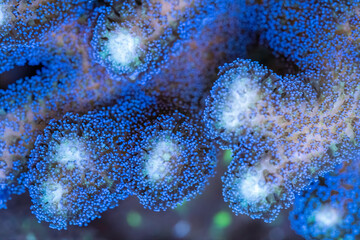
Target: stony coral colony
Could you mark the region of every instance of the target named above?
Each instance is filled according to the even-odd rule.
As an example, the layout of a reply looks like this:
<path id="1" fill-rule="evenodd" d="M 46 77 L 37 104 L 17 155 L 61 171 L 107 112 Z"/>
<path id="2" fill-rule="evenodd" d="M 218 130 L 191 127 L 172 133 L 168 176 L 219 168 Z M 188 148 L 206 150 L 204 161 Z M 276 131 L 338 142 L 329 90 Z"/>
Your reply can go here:
<path id="1" fill-rule="evenodd" d="M 319 0 L 256 1 L 252 0 L 163 0 L 45 1 L 4 0 L 0 4 L 0 74 L 25 66 L 40 67 L 34 75 L 22 78 L 0 90 L 0 207 L 5 208 L 12 195 L 29 191 L 32 201 L 32 211 L 40 221 L 48 222 L 52 228 L 65 229 L 70 225 L 84 226 L 130 195 L 136 195 L 143 206 L 156 211 L 174 208 L 200 194 L 215 171 L 217 151 L 231 149 L 233 159 L 222 179 L 224 199 L 236 214 L 245 214 L 271 223 L 281 211 L 296 203 L 290 218 L 296 231 L 307 238 L 352 239 L 358 237 L 358 201 L 356 181 L 348 180 L 359 176 L 351 167 L 340 170 L 338 164 L 356 164 L 359 138 L 359 68 L 359 1 Z M 278 66 L 260 61 L 258 48 L 266 48 Z M 333 222 L 319 215 L 321 211 L 337 214 Z M 317 235 L 308 235 L 315 226 Z M 334 233 L 336 227 L 343 229 Z"/>

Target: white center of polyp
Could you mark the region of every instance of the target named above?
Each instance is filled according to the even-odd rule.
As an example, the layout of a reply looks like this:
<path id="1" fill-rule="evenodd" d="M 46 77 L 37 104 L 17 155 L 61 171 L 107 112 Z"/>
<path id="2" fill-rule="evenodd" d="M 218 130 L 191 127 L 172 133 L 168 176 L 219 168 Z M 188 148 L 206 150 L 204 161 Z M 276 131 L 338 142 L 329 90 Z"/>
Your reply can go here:
<path id="1" fill-rule="evenodd" d="M 61 184 L 48 181 L 50 182 L 45 183 L 45 190 L 44 201 L 55 207 L 59 209 L 61 209 L 62 206 L 61 206 L 60 202 L 63 196 L 66 192 L 66 191 L 62 186 Z"/>
<path id="2" fill-rule="evenodd" d="M 230 130 L 238 127 L 243 125 L 246 119 L 247 115 L 249 115 L 252 111 L 251 107 L 257 102 L 258 98 L 258 91 L 251 82 L 252 80 L 248 78 L 237 78 L 229 87 L 230 91 L 228 96 L 224 98 L 226 98 L 224 108 L 222 114 L 222 120 L 224 127 Z"/>
<path id="3" fill-rule="evenodd" d="M 109 37 L 107 47 L 112 60 L 118 64 L 121 65 L 125 66 L 130 64 L 138 59 L 138 53 L 137 53 L 140 46 L 140 39 L 137 37 L 132 36 L 129 32 L 125 30 L 121 30 L 121 31 L 112 32 Z"/>
<path id="4" fill-rule="evenodd" d="M 258 173 L 254 174 L 252 174 L 248 173 L 244 175 L 244 178 L 240 181 L 239 186 L 241 197 L 250 202 L 259 202 L 265 199 L 269 193 L 270 189 L 271 191 L 269 184 L 266 184 L 264 180 L 261 176 L 261 172 Z"/>
<path id="5" fill-rule="evenodd" d="M 162 179 L 168 175 L 171 165 L 170 167 L 171 162 L 170 161 L 172 156 L 174 156 L 178 155 L 178 149 L 177 145 L 171 142 L 163 141 L 162 141 L 158 143 L 157 144 L 154 149 L 150 152 L 148 161 L 147 161 L 145 166 L 147 174 L 151 180 L 156 181 Z"/>
<path id="6" fill-rule="evenodd" d="M 69 141 L 67 142 L 62 142 L 59 146 L 56 155 L 55 160 L 58 162 L 68 166 L 70 168 L 72 168 L 76 166 L 74 165 L 81 166 L 81 161 L 85 159 L 85 154 L 83 148 L 77 142 Z"/>
<path id="7" fill-rule="evenodd" d="M 322 226 L 323 227 L 332 227 L 337 224 L 340 220 L 341 219 L 339 215 L 340 215 L 336 209 L 330 206 L 326 205 L 325 205 L 315 212 L 315 219 L 318 225 Z"/>

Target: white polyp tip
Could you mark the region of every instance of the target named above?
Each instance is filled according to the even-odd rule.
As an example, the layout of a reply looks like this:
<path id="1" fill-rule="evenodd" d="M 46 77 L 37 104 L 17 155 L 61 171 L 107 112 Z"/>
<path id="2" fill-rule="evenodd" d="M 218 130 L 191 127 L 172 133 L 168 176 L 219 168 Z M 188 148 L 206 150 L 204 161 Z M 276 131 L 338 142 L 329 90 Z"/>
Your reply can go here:
<path id="1" fill-rule="evenodd" d="M 137 37 L 132 36 L 129 32 L 128 32 L 124 30 L 120 31 L 117 31 L 110 34 L 107 46 L 110 56 L 111 54 L 111 59 L 118 64 L 121 65 L 125 66 L 130 64 L 137 60 L 139 56 L 138 55 L 138 51 L 140 47 L 140 39 Z"/>
<path id="2" fill-rule="evenodd" d="M 251 108 L 258 100 L 258 90 L 251 83 L 252 80 L 248 78 L 239 78 L 234 81 L 234 83 L 229 86 L 230 91 L 228 97 L 226 97 L 224 109 L 222 113 L 222 120 L 224 127 L 230 130 L 238 127 L 243 125 L 246 117 L 250 114 L 252 110 Z"/>
<path id="3" fill-rule="evenodd" d="M 70 141 L 66 142 L 66 141 L 60 144 L 57 151 L 55 159 L 58 162 L 68 166 L 71 168 L 76 166 L 74 165 L 81 166 L 82 159 L 85 159 L 85 155 L 84 151 L 82 147 L 79 143 Z"/>
<path id="4" fill-rule="evenodd" d="M 250 202 L 259 202 L 265 199 L 271 190 L 271 188 L 269 184 L 265 183 L 261 176 L 259 171 L 258 175 L 246 174 L 244 178 L 240 181 L 239 186 L 241 197 Z"/>
<path id="5" fill-rule="evenodd" d="M 66 192 L 66 191 L 60 183 L 48 182 L 46 183 L 45 184 L 45 189 L 44 202 L 46 202 L 54 206 L 59 209 L 61 209 L 62 206 L 60 202 L 63 196 Z"/>
<path id="6" fill-rule="evenodd" d="M 341 218 L 339 212 L 335 208 L 326 205 L 326 206 L 321 207 L 320 209 L 315 212 L 315 219 L 318 225 L 325 227 L 332 227 L 336 225 L 340 220 Z"/>
<path id="7" fill-rule="evenodd" d="M 173 156 L 177 156 L 178 154 L 178 147 L 175 143 L 164 141 L 160 141 L 162 142 L 157 143 L 156 147 L 150 152 L 148 161 L 146 163 L 146 171 L 151 180 L 156 181 L 162 179 L 168 175 L 171 166 L 170 165 L 170 161 Z"/>

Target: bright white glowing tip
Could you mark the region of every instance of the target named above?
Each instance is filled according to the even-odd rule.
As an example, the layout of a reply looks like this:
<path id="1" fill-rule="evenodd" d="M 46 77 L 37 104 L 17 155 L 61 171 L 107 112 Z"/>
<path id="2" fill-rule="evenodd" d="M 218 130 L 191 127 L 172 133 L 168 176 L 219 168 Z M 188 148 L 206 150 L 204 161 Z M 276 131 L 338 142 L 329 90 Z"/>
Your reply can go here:
<path id="1" fill-rule="evenodd" d="M 171 163 L 170 161 L 172 157 L 176 157 L 178 154 L 178 146 L 175 144 L 171 142 L 166 141 L 162 141 L 156 144 L 156 146 L 149 155 L 149 159 L 147 160 L 145 168 L 147 173 L 151 180 L 156 181 L 160 180 L 167 176 L 169 172 L 171 167 Z"/>
<path id="2" fill-rule="evenodd" d="M 75 142 L 70 141 L 66 142 L 62 142 L 59 146 L 56 154 L 55 161 L 56 161 L 65 165 L 69 168 L 74 168 L 76 164 L 76 166 L 81 167 L 81 163 L 85 158 L 86 154 L 85 154 L 82 146 Z"/>
<path id="3" fill-rule="evenodd" d="M 140 48 L 140 38 L 132 36 L 128 31 L 124 30 L 114 32 L 110 33 L 109 40 L 107 44 L 107 48 L 111 59 L 116 63 L 123 66 L 126 66 L 137 61 L 138 61 L 138 52 Z"/>
<path id="4" fill-rule="evenodd" d="M 49 182 L 45 184 L 45 189 L 44 202 L 47 203 L 48 203 L 53 206 L 60 210 L 62 208 L 62 204 L 60 202 L 63 196 L 63 195 L 67 193 L 67 190 L 63 188 L 63 186 L 59 183 Z"/>
<path id="5" fill-rule="evenodd" d="M 339 223 L 341 219 L 341 217 L 338 211 L 334 208 L 330 206 L 327 205 L 322 207 L 314 213 L 315 215 L 315 219 L 318 225 L 319 225 L 326 228 L 335 226 L 335 225 Z"/>
<path id="6" fill-rule="evenodd" d="M 260 172 L 256 174 L 256 175 L 248 173 L 245 176 L 239 183 L 239 190 L 242 198 L 249 202 L 260 202 L 264 200 L 269 194 L 272 190 L 271 184 L 267 183 L 265 183 L 265 181 L 261 176 L 261 172 Z"/>
<path id="7" fill-rule="evenodd" d="M 228 96 L 226 97 L 224 109 L 222 113 L 222 122 L 225 128 L 229 130 L 232 130 L 243 125 L 244 125 L 245 121 L 248 116 L 252 112 L 252 108 L 258 100 L 259 96 L 258 95 L 258 89 L 256 89 L 252 83 L 252 80 L 248 78 L 238 78 L 229 87 L 230 91 Z"/>

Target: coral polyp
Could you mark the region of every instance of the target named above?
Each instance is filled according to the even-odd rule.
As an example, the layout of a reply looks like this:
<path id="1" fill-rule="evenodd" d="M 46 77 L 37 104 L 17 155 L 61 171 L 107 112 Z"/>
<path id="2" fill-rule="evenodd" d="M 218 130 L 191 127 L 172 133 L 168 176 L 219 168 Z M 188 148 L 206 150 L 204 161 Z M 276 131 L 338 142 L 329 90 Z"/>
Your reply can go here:
<path id="1" fill-rule="evenodd" d="M 147 208 L 157 211 L 169 208 L 174 208 L 193 198 L 202 191 L 207 182 L 208 178 L 214 174 L 214 169 L 216 165 L 216 152 L 214 147 L 207 142 L 206 138 L 203 137 L 203 127 L 178 111 L 170 115 L 163 114 L 154 120 L 144 123 L 141 128 L 136 130 L 141 133 L 134 140 L 133 157 L 129 161 L 129 168 L 133 172 L 134 178 L 129 187 L 138 197 L 141 203 Z"/>
<path id="2" fill-rule="evenodd" d="M 131 80 L 139 78 L 138 74 L 142 73 L 167 58 L 167 54 L 176 40 L 180 39 L 180 30 L 179 25 L 195 17 L 195 11 L 200 11 L 204 4 L 202 0 L 180 1 L 166 1 L 146 0 L 141 2 L 131 1 L 114 1 L 110 2 L 111 8 L 99 14 L 93 34 L 91 44 L 95 61 L 106 67 L 114 78 L 118 75 L 124 74 Z"/>
<path id="3" fill-rule="evenodd" d="M 242 148 L 233 152 L 233 158 L 225 174 L 222 179 L 224 184 L 223 189 L 224 200 L 226 201 L 236 214 L 246 214 L 253 218 L 261 218 L 268 222 L 273 221 L 279 213 L 281 209 L 289 207 L 294 197 L 290 190 L 283 185 L 278 177 L 273 172 L 276 165 L 270 161 L 274 158 L 275 148 L 267 143 L 262 142 L 262 137 L 256 134 L 247 138 L 243 143 Z"/>
<path id="4" fill-rule="evenodd" d="M 163 211 L 176 208 L 202 194 L 216 171 L 219 156 L 226 150 L 232 157 L 225 171 L 220 170 L 222 189 L 224 200 L 236 215 L 242 214 L 271 223 L 285 209 L 296 206 L 290 216 L 294 231 L 307 238 L 344 239 L 358 239 L 357 160 L 360 137 L 359 104 L 360 97 L 359 40 L 359 1 L 317 0 L 302 1 L 248 0 L 90 0 L 63 1 L 47 0 L 0 0 L 0 208 L 5 210 L 12 196 L 29 192 L 32 203 L 31 209 L 36 218 L 59 230 L 85 225 L 134 196 L 146 210 Z"/>
<path id="5" fill-rule="evenodd" d="M 111 159 L 108 155 L 109 150 L 117 143 L 113 140 L 113 135 L 120 135 L 120 128 L 116 127 L 113 121 L 104 112 L 91 115 L 81 116 L 70 114 L 66 114 L 62 120 L 50 122 L 44 131 L 44 135 L 37 138 L 29 162 L 28 188 L 33 202 L 32 211 L 40 221 L 50 222 L 50 227 L 61 229 L 66 229 L 68 225 L 85 225 L 96 217 L 100 217 L 99 213 L 117 205 L 118 201 L 126 198 L 130 193 L 122 183 L 113 178 L 108 170 Z M 118 161 L 125 157 L 120 154 L 117 154 Z M 123 172 L 119 171 L 119 175 L 127 175 L 124 168 Z"/>
<path id="6" fill-rule="evenodd" d="M 15 59 L 19 59 L 24 58 L 24 66 L 27 61 L 29 65 L 43 65 L 44 67 L 37 71 L 35 76 L 27 78 L 21 79 L 14 85 L 9 86 L 7 90 L 1 90 L 2 94 L 0 98 L 1 105 L 0 110 L 1 114 L 0 123 L 1 142 L 0 157 L 2 164 L 2 176 L 1 183 L 8 185 L 6 188 L 11 194 L 19 194 L 25 191 L 23 184 L 23 175 L 27 170 L 27 164 L 29 153 L 38 134 L 38 130 L 45 127 L 50 115 L 54 112 L 56 107 L 52 104 L 46 104 L 50 99 L 51 94 L 61 93 L 63 87 L 70 78 L 74 77 L 75 72 L 70 61 L 62 54 L 57 54 L 43 47 L 36 47 L 32 48 L 26 48 L 17 55 L 11 56 Z M 3 69 L 6 70 L 16 64 L 4 61 Z M 26 58 L 22 54 L 26 53 L 28 49 L 28 55 L 31 59 Z M 21 64 L 22 60 L 17 63 Z M 1 205 L 2 208 L 6 206 Z"/>
<path id="7" fill-rule="evenodd" d="M 257 64 L 248 61 L 240 60 L 226 66 L 220 77 L 214 85 L 207 103 L 205 118 L 210 133 L 219 143 L 222 148 L 230 148 L 234 154 L 234 159 L 240 166 L 252 168 L 256 165 L 256 171 L 260 171 L 261 178 L 265 178 L 269 175 L 279 188 L 283 189 L 283 195 L 273 200 L 267 199 L 260 208 L 265 208 L 265 213 L 268 213 L 268 204 L 275 206 L 269 208 L 281 209 L 289 207 L 294 197 L 294 193 L 306 187 L 312 179 L 332 169 L 334 165 L 339 162 L 337 156 L 342 155 L 346 156 L 357 147 L 358 131 L 356 127 L 358 120 L 354 113 L 358 107 L 357 100 L 357 90 L 354 83 L 358 75 L 357 68 L 348 67 L 333 80 L 322 78 L 316 73 L 303 73 L 295 75 L 280 76 L 268 71 Z M 229 188 L 227 181 L 233 182 L 230 176 L 243 178 L 247 171 L 234 172 L 230 164 L 228 171 L 232 173 L 225 178 L 225 188 Z M 325 89 L 320 93 L 316 84 L 307 80 L 309 78 L 314 79 L 318 78 L 331 88 Z M 232 204 L 233 197 L 229 197 L 229 193 L 236 194 L 235 189 L 225 190 L 225 198 Z M 255 213 L 249 216 L 256 218 L 262 217 L 269 222 L 276 216 L 275 211 L 269 220 Z M 248 211 L 246 206 L 241 210 L 236 207 L 236 212 Z M 257 154 L 252 154 L 255 149 Z M 237 189 L 236 184 L 232 187 Z"/>
<path id="8" fill-rule="evenodd" d="M 359 180 L 359 165 L 358 152 L 356 151 L 350 161 L 346 161 L 336 167 L 335 171 L 328 174 L 318 182 L 312 183 L 309 189 L 300 194 L 296 199 L 294 204 L 294 208 L 290 214 L 291 227 L 299 234 L 308 239 L 356 239 L 360 236 L 359 229 L 358 213 L 359 199 L 357 192 L 359 188 L 358 182 Z"/>

